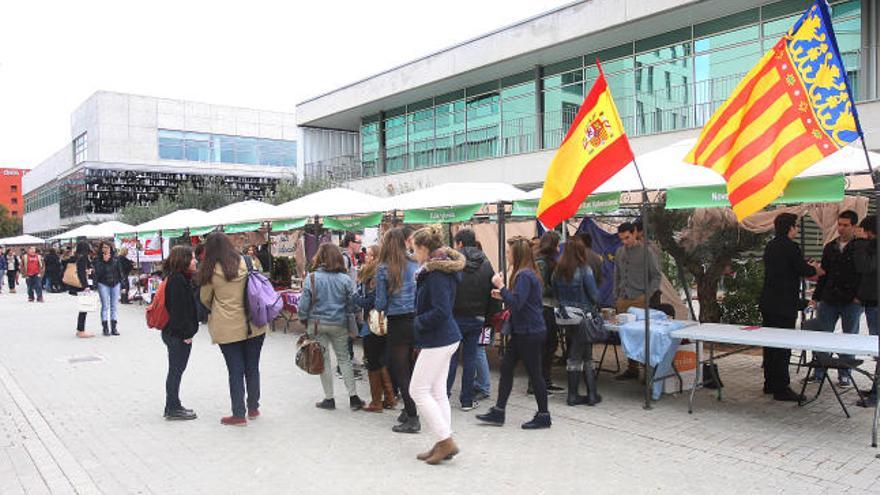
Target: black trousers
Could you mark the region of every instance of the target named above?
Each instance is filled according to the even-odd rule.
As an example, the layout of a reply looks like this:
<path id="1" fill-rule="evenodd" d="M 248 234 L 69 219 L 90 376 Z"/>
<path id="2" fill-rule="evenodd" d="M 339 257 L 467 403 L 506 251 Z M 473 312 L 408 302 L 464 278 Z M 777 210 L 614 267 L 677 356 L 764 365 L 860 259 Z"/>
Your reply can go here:
<path id="1" fill-rule="evenodd" d="M 85 312 L 80 312 L 78 313 L 77 324 L 77 332 L 81 332 L 85 330 L 85 326 L 87 313 Z"/>
<path id="2" fill-rule="evenodd" d="M 553 307 L 543 306 L 543 314 L 547 335 L 543 348 L 542 371 L 546 384 L 552 384 L 552 365 L 558 345 L 558 331 Z"/>
<path id="3" fill-rule="evenodd" d="M 765 347 L 763 351 L 764 388 L 773 393 L 780 393 L 785 391 L 790 385 L 790 378 L 789 369 L 791 353 L 790 349 L 769 348 Z M 762 312 L 762 325 L 767 327 L 784 328 L 795 328 L 797 313 L 785 314 L 775 314 Z"/>
<path id="4" fill-rule="evenodd" d="M 411 397 L 409 390 L 411 377 L 414 365 L 413 352 L 413 314 L 395 315 L 388 317 L 388 334 L 386 338 L 389 354 L 390 371 L 394 378 L 395 384 L 399 387 L 405 410 L 408 416 L 414 417 L 418 415 L 415 403 Z"/>
<path id="5" fill-rule="evenodd" d="M 542 334 L 532 335 L 519 335 L 513 334 L 510 339 L 508 348 L 502 359 L 499 389 L 496 408 L 505 409 L 512 389 L 514 372 L 518 362 L 523 362 L 531 381 L 539 412 L 548 412 L 548 402 L 546 385 L 541 367 L 542 355 L 546 336 Z"/>
<path id="6" fill-rule="evenodd" d="M 386 337 L 377 335 L 371 333 L 363 338 L 363 343 L 364 353 L 366 360 L 366 366 L 369 371 L 375 371 L 379 370 L 385 366 L 386 342 Z"/>
<path id="7" fill-rule="evenodd" d="M 191 351 L 192 345 L 184 342 L 182 338 L 171 336 L 162 331 L 162 339 L 167 348 L 168 354 L 168 369 L 165 386 L 166 392 L 165 412 L 169 413 L 182 407 L 179 396 L 179 392 L 182 376 L 187 366 Z"/>

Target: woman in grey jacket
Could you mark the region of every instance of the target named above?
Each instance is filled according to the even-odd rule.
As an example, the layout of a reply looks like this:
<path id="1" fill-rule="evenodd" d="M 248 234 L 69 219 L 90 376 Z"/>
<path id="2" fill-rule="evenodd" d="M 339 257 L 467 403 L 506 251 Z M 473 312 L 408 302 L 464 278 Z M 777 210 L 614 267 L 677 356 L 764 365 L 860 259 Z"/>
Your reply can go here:
<path id="1" fill-rule="evenodd" d="M 347 273 L 344 260 L 338 247 L 328 243 L 320 245 L 311 265 L 317 269 L 305 279 L 302 296 L 299 302 L 298 311 L 299 318 L 309 332 L 314 333 L 324 346 L 324 370 L 320 376 L 325 396 L 324 400 L 315 404 L 319 409 L 335 410 L 332 369 L 330 365 L 330 348 L 332 347 L 350 399 L 350 408 L 354 411 L 361 409 L 364 404 L 357 394 L 354 376 L 348 348 L 348 319 L 355 311 L 352 282 Z"/>

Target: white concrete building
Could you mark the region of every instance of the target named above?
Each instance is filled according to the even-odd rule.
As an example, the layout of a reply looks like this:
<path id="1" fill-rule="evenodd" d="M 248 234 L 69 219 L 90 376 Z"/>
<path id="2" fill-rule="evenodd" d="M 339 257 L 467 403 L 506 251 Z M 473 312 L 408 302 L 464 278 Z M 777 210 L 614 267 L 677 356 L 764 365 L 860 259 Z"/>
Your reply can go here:
<path id="1" fill-rule="evenodd" d="M 502 181 L 524 187 L 541 184 L 554 152 L 598 73 L 595 60 L 599 57 L 636 154 L 694 136 L 745 74 L 811 4 L 812 0 L 588 0 L 578 1 L 421 58 L 300 103 L 297 107 L 297 123 L 304 129 L 339 129 L 358 133 L 358 152 L 343 159 L 305 162 L 305 173 L 336 179 L 366 193 L 385 194 L 452 181 Z M 831 0 L 833 22 L 848 75 L 854 85 L 859 114 L 870 149 L 880 149 L 880 64 L 878 56 L 880 0 Z"/>
<path id="2" fill-rule="evenodd" d="M 81 104 L 71 116 L 71 142 L 33 169 L 23 184 L 25 199 L 24 232 L 34 234 L 49 234 L 81 223 L 112 218 L 117 210 L 130 202 L 146 203 L 167 192 L 172 192 L 179 183 L 208 176 L 221 176 L 229 187 L 241 191 L 246 197 L 260 199 L 273 191 L 276 181 L 302 175 L 303 155 L 324 158 L 354 150 L 355 134 L 330 131 L 311 131 L 318 146 L 304 148 L 293 114 L 100 91 Z"/>

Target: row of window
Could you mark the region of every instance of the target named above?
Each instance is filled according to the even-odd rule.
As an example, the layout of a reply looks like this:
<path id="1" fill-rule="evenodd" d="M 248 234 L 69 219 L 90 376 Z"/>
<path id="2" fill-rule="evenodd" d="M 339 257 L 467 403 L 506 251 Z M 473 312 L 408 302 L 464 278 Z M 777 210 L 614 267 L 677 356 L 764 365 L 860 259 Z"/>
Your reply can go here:
<path id="1" fill-rule="evenodd" d="M 296 142 L 292 141 L 202 133 L 162 129 L 158 134 L 159 158 L 167 160 L 178 160 L 291 167 L 296 166 Z"/>
<path id="2" fill-rule="evenodd" d="M 25 213 L 29 213 L 59 202 L 59 190 L 57 185 L 54 181 L 37 188 L 37 189 L 26 194 L 24 199 L 25 205 Z"/>
<path id="3" fill-rule="evenodd" d="M 385 139 L 385 173 L 401 171 L 557 147 L 570 126 L 587 91 L 599 75 L 595 60 L 600 59 L 625 127 L 630 135 L 641 135 L 702 126 L 727 98 L 741 78 L 803 13 L 813 0 L 786 0 L 543 67 L 542 72 L 530 71 L 431 98 L 363 119 L 361 127 L 361 158 L 366 174 L 378 173 L 380 139 Z M 855 94 L 859 94 L 859 50 L 861 38 L 860 0 L 834 2 L 832 9 L 834 28 Z"/>

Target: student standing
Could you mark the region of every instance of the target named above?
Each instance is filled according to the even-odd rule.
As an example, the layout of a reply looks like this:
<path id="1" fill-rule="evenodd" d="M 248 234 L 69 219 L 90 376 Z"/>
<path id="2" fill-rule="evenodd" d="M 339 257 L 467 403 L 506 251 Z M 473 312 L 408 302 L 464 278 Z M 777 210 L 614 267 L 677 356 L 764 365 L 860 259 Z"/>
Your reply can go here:
<path id="1" fill-rule="evenodd" d="M 350 356 L 348 349 L 348 321 L 355 309 L 352 283 L 347 273 L 344 260 L 338 248 L 332 244 L 324 243 L 319 248 L 312 262 L 315 271 L 306 277 L 298 307 L 298 316 L 303 325 L 323 344 L 324 369 L 320 376 L 325 398 L 315 405 L 320 409 L 335 410 L 335 404 L 332 367 L 330 365 L 330 350 L 333 350 L 350 399 L 350 409 L 356 411 L 362 408 L 364 404 L 357 394 Z"/>
<path id="2" fill-rule="evenodd" d="M 509 288 L 505 285 L 504 277 L 499 273 L 494 276 L 492 282 L 495 287 L 494 296 L 502 299 L 510 310 L 510 316 L 508 321 L 510 337 L 509 346 L 502 360 L 500 381 L 496 404 L 488 413 L 476 416 L 479 420 L 499 426 L 505 424 L 505 409 L 512 389 L 515 366 L 522 361 L 532 382 L 538 411 L 532 420 L 523 424 L 522 429 L 535 429 L 548 428 L 552 425 L 547 402 L 547 391 L 541 368 L 541 356 L 547 331 L 544 322 L 542 304 L 543 284 L 536 266 L 529 240 L 523 237 L 516 237 L 507 241 L 506 258 L 512 271 L 509 280 Z"/>
<path id="3" fill-rule="evenodd" d="M 416 314 L 414 321 L 415 345 L 421 350 L 412 375 L 410 393 L 419 411 L 437 440 L 430 450 L 418 455 L 418 459 L 432 465 L 455 456 L 460 451 L 452 438 L 451 413 L 446 386 L 451 359 L 462 339 L 461 333 L 453 313 L 456 291 L 461 279 L 460 271 L 465 267 L 465 257 L 461 253 L 443 246 L 443 234 L 438 227 L 428 227 L 416 231 L 413 236 L 414 257 L 422 266 L 417 275 Z"/>
<path id="4" fill-rule="evenodd" d="M 629 222 L 625 222 L 618 227 L 618 235 L 623 245 L 615 252 L 614 279 L 614 294 L 616 302 L 616 309 L 618 313 L 625 313 L 630 307 L 646 308 L 651 298 L 659 289 L 661 278 L 658 258 L 654 252 L 646 247 L 644 241 L 639 240 L 635 226 Z M 639 379 L 639 362 L 628 358 L 628 366 L 626 370 L 615 378 L 619 380 Z M 648 286 L 645 288 L 645 273 L 646 269 L 648 273 Z M 648 249 L 647 262 L 646 266 L 645 249 Z"/>
<path id="5" fill-rule="evenodd" d="M 199 268 L 198 277 L 201 301 L 210 311 L 208 326 L 213 342 L 219 345 L 227 366 L 232 410 L 232 415 L 221 418 L 221 425 L 246 426 L 248 419 L 253 420 L 260 416 L 259 404 L 260 396 L 260 374 L 259 365 L 262 346 L 268 326 L 258 327 L 249 322 L 244 303 L 245 287 L 248 271 L 246 263 L 234 248 L 224 233 L 212 233 L 206 238 L 204 260 Z"/>
<path id="6" fill-rule="evenodd" d="M 120 297 L 120 303 L 125 304 L 129 304 L 130 284 L 129 277 L 134 268 L 134 264 L 128 257 L 128 249 L 124 247 L 118 251 L 117 257 L 119 261 L 122 274 Z"/>
<path id="7" fill-rule="evenodd" d="M 184 407 L 179 398 L 180 383 L 191 353 L 192 340 L 198 330 L 198 323 L 196 315 L 196 302 L 193 296 L 192 279 L 196 269 L 195 259 L 191 248 L 187 246 L 176 246 L 171 249 L 169 257 L 164 265 L 166 278 L 165 303 L 169 318 L 168 324 L 162 331 L 162 339 L 168 351 L 168 370 L 165 383 L 166 397 L 164 416 L 167 420 L 194 420 L 197 416 L 193 411 Z"/>
<path id="8" fill-rule="evenodd" d="M 864 218 L 861 223 L 862 238 L 855 240 L 855 266 L 861 277 L 858 294 L 858 298 L 863 306 L 869 333 L 874 336 L 878 335 L 877 252 L 877 241 L 876 216 L 870 215 Z M 858 401 L 857 405 L 864 407 L 875 407 L 877 400 L 877 392 L 876 385 L 873 381 L 869 392 Z"/>
<path id="9" fill-rule="evenodd" d="M 376 289 L 375 308 L 385 314 L 388 320 L 387 344 L 390 351 L 391 372 L 394 376 L 396 383 L 400 388 L 405 409 L 398 418 L 398 425 L 392 426 L 392 431 L 399 433 L 418 433 L 421 427 L 415 403 L 410 394 L 410 382 L 413 366 L 413 325 L 416 287 L 415 276 L 419 265 L 408 256 L 406 244 L 407 238 L 402 228 L 394 228 L 385 233 L 380 251 L 380 263 L 376 277 Z"/>
<path id="10" fill-rule="evenodd" d="M 6 275 L 10 294 L 11 293 L 16 293 L 16 287 L 19 271 L 20 273 L 20 259 L 14 254 L 14 250 L 11 248 L 7 248 L 5 252 L 6 266 Z"/>
<path id="11" fill-rule="evenodd" d="M 69 287 L 69 294 L 75 296 L 82 292 L 91 292 L 89 276 L 91 275 L 92 269 L 90 257 L 91 253 L 91 247 L 87 241 L 81 241 L 77 244 L 74 257 L 70 262 L 75 263 L 77 276 L 79 283 L 79 287 Z M 77 318 L 76 336 L 79 338 L 89 338 L 94 336 L 90 333 L 85 331 L 87 313 L 80 311 Z"/>
<path id="12" fill-rule="evenodd" d="M 46 284 L 48 284 L 48 290 L 53 293 L 61 292 L 61 283 L 62 267 L 60 258 L 57 253 L 56 249 L 50 248 L 44 259 Z"/>
<path id="13" fill-rule="evenodd" d="M 38 302 L 44 302 L 43 297 L 43 290 L 41 278 L 45 270 L 43 259 L 36 251 L 35 247 L 32 246 L 27 248 L 26 254 L 22 258 L 21 264 L 24 268 L 26 279 L 26 283 L 29 302 L 35 302 L 35 296 Z"/>
<path id="14" fill-rule="evenodd" d="M 547 332 L 547 337 L 544 344 L 544 351 L 542 357 L 542 370 L 548 392 L 562 391 L 562 388 L 554 385 L 552 379 L 552 367 L 559 341 L 559 331 L 555 321 L 554 310 L 557 305 L 550 283 L 551 277 L 556 265 L 559 254 L 560 235 L 552 230 L 544 233 L 540 238 L 536 263 L 543 284 L 542 307 L 542 312 Z"/>
<path id="15" fill-rule="evenodd" d="M 123 277 L 122 270 L 119 260 L 114 251 L 114 247 L 108 241 L 101 241 L 99 248 L 99 255 L 94 264 L 95 278 L 101 302 L 101 315 L 103 335 L 119 336 L 117 325 L 118 317 L 118 303 L 120 296 L 121 281 Z"/>
<path id="16" fill-rule="evenodd" d="M 763 256 L 764 272 L 763 288 L 759 301 L 759 308 L 762 314 L 762 326 L 769 327 L 794 329 L 801 302 L 800 291 L 801 278 L 825 274 L 818 264 L 805 262 L 799 245 L 793 241 L 798 232 L 796 215 L 788 213 L 780 213 L 774 220 L 775 237 L 766 245 Z M 789 370 L 791 350 L 765 347 L 763 351 L 764 393 L 772 394 L 775 401 L 801 401 L 803 396 L 791 390 Z"/>
<path id="17" fill-rule="evenodd" d="M 837 224 L 838 238 L 825 245 L 822 256 L 821 265 L 825 272 L 825 276 L 820 276 L 812 297 L 811 305 L 818 306 L 818 316 L 826 332 L 834 332 L 837 322 L 841 321 L 843 332 L 849 334 L 858 334 L 862 306 L 857 296 L 861 277 L 855 266 L 855 243 L 853 243 L 858 217 L 854 211 L 846 210 L 839 215 Z M 838 385 L 844 387 L 851 385 L 851 378 L 849 369 L 840 369 L 838 375 Z M 813 377 L 814 381 L 821 381 L 826 370 L 822 368 L 817 368 Z M 850 355 L 840 355 L 842 359 L 855 359 Z"/>

